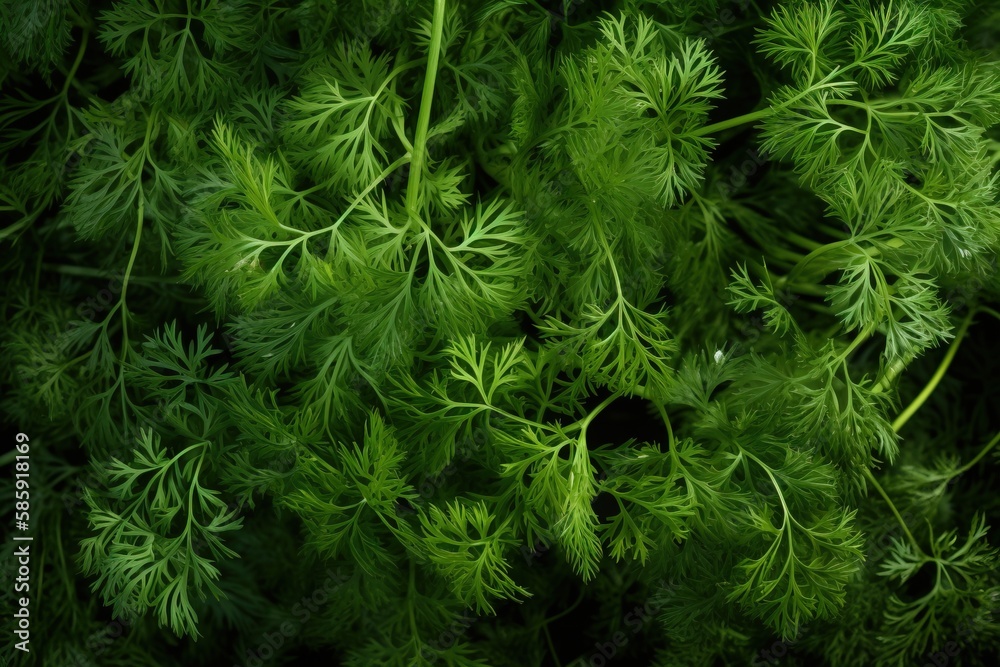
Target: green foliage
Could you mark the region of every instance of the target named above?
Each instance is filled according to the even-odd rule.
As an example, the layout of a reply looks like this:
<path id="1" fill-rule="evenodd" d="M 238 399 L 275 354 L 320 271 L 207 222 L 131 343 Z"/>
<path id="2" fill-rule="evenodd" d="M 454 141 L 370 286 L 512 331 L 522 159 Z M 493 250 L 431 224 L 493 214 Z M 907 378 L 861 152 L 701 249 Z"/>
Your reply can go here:
<path id="1" fill-rule="evenodd" d="M 85 498 L 90 511 L 87 519 L 95 534 L 81 541 L 81 562 L 84 573 L 98 575 L 92 587 L 103 594 L 105 604 L 112 604 L 116 615 L 127 618 L 154 608 L 159 622 L 178 634 L 189 633 L 197 636 L 198 617 L 190 599 L 192 595 L 222 595 L 215 581 L 220 576 L 214 561 L 238 555 L 223 544 L 224 533 L 240 528 L 241 522 L 219 497 L 219 492 L 203 485 L 202 471 L 210 443 L 195 443 L 170 458 L 154 434 L 145 430 L 139 438 L 132 462 L 113 461 L 107 472 L 108 499 L 101 498 L 89 490 Z"/>
<path id="2" fill-rule="evenodd" d="M 251 665 L 323 659 L 341 665 L 537 666 L 611 663 L 671 665 L 759 665 L 766 648 L 783 645 L 786 664 L 893 667 L 921 663 L 959 641 L 961 665 L 988 665 L 1000 649 L 998 560 L 988 526 L 996 524 L 997 366 L 1000 122 L 1000 9 L 960 0 L 801 0 L 665 2 L 151 0 L 0 0 L 0 186 L 4 424 L 31 437 L 32 653 L 4 639 L 4 655 L 23 665 Z M 21 489 L 11 474 L 0 480 L 5 498 Z M 2 547 L 1 567 L 17 562 L 11 546 Z"/>
<path id="3" fill-rule="evenodd" d="M 474 601 L 477 611 L 494 612 L 486 596 L 506 598 L 529 595 L 511 579 L 508 572 L 511 566 L 504 558 L 504 547 L 516 544 L 508 524 L 493 527 L 495 519 L 481 500 L 470 508 L 457 504 L 448 505 L 446 512 L 432 505 L 429 514 L 421 515 L 428 560 L 440 568 L 443 576 L 451 582 L 457 594 L 466 602 Z"/>
<path id="4" fill-rule="evenodd" d="M 988 530 L 982 515 L 977 515 L 973 520 L 964 544 L 958 545 L 956 531 L 949 531 L 936 537 L 930 536 L 930 554 L 919 553 L 910 545 L 896 541 L 880 571 L 881 575 L 903 581 L 910 580 L 923 565 L 931 568 L 934 584 L 931 590 L 915 600 L 904 601 L 894 594 L 888 601 L 886 612 L 886 636 L 882 638 L 894 659 L 882 659 L 879 664 L 905 664 L 903 658 L 920 656 L 946 639 L 953 627 L 975 627 L 982 641 L 996 640 L 1000 628 L 993 616 L 1000 600 L 1000 589 L 996 583 L 997 550 L 990 548 L 984 539 Z M 910 632 L 899 632 L 906 627 Z"/>

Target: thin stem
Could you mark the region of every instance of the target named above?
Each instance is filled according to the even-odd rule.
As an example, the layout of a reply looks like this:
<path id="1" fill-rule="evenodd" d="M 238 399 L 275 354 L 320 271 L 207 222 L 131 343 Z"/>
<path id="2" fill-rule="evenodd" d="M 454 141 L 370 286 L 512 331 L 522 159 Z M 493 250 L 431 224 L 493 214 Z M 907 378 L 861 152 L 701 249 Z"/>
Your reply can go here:
<path id="1" fill-rule="evenodd" d="M 999 431 L 980 452 L 970 461 L 959 469 L 954 476 L 962 474 L 966 472 L 973 467 L 1000 442 L 1000 433 Z"/>
<path id="2" fill-rule="evenodd" d="M 427 134 L 429 126 L 435 83 L 439 61 L 442 39 L 444 17 L 446 0 L 435 0 L 432 23 L 431 38 L 428 49 L 428 59 L 415 135 L 406 195 L 406 208 L 411 217 L 417 217 L 417 206 L 419 194 L 419 184 L 426 155 Z"/>
<path id="3" fill-rule="evenodd" d="M 692 136 L 703 136 L 718 133 L 731 128 L 755 122 L 766 118 L 773 113 L 772 108 L 767 108 L 745 114 L 703 127 L 692 133 Z"/>
<path id="4" fill-rule="evenodd" d="M 790 280 L 797 278 L 811 262 L 815 261 L 818 257 L 827 252 L 850 245 L 856 241 L 852 239 L 838 240 L 821 246 L 811 251 L 805 256 L 801 258 L 788 274 Z"/>
<path id="5" fill-rule="evenodd" d="M 542 630 L 545 636 L 549 650 L 556 667 L 562 667 L 548 628 L 547 624 L 542 624 Z"/>
<path id="6" fill-rule="evenodd" d="M 854 352 L 856 348 L 868 339 L 871 334 L 871 330 L 866 328 L 860 332 L 850 344 L 838 358 L 837 361 L 839 363 L 845 361 Z"/>
<path id="7" fill-rule="evenodd" d="M 825 244 L 818 242 L 791 231 L 784 231 L 783 235 L 789 240 L 809 251 L 817 250 L 825 245 Z"/>
<path id="8" fill-rule="evenodd" d="M 415 574 L 415 563 L 411 559 L 409 569 L 409 577 L 408 588 L 409 594 L 408 605 L 408 615 L 410 628 L 414 638 L 420 637 L 415 617 L 413 601 L 416 595 Z"/>
<path id="9" fill-rule="evenodd" d="M 131 253 L 122 282 L 121 293 L 119 302 L 122 306 L 122 316 L 123 354 L 125 354 L 128 346 L 127 319 L 127 311 L 126 298 L 127 290 L 131 274 L 140 244 L 143 225 L 144 211 L 144 197 L 140 193 L 138 207 L 138 221 L 136 227 L 136 236 Z"/>
<path id="10" fill-rule="evenodd" d="M 825 285 L 817 285 L 809 283 L 793 282 L 788 282 L 780 285 L 781 288 L 791 292 L 824 298 L 828 296 L 829 292 L 829 287 Z"/>
<path id="11" fill-rule="evenodd" d="M 576 596 L 575 602 L 558 613 L 548 617 L 532 625 L 528 630 L 529 633 L 540 629 L 548 635 L 548 625 L 574 612 L 572 611 L 581 605 L 586 589 L 580 587 L 580 594 Z M 552 652 L 552 658 L 556 658 L 555 649 L 552 648 L 551 639 L 548 647 Z"/>
<path id="12" fill-rule="evenodd" d="M 1000 312 L 997 311 L 989 307 L 985 306 L 979 306 L 976 310 L 977 312 L 981 312 L 989 315 L 999 320 L 1000 320 Z"/>
<path id="13" fill-rule="evenodd" d="M 906 423 L 931 395 L 944 376 L 955 356 L 971 324 L 975 310 L 970 310 L 934 375 L 920 393 L 895 420 L 892 424 L 893 431 L 898 433 Z"/>
<path id="14" fill-rule="evenodd" d="M 581 587 L 580 593 L 575 601 L 568 607 L 556 614 L 544 620 L 542 625 L 547 625 L 564 617 L 571 613 L 575 610 L 577 606 L 581 603 L 584 597 L 586 590 Z"/>
<path id="15" fill-rule="evenodd" d="M 675 437 L 672 428 L 671 422 L 665 408 L 666 407 L 657 401 L 655 404 L 663 422 L 667 430 L 668 438 L 668 445 L 672 452 L 675 448 Z"/>
<path id="16" fill-rule="evenodd" d="M 456 402 L 451 404 L 451 407 L 458 408 L 473 408 L 480 412 L 489 410 L 507 419 L 522 424 L 529 427 L 537 427 L 549 429 L 551 432 L 556 428 L 548 424 L 542 424 L 519 416 L 487 403 Z M 568 433 L 578 428 L 582 424 L 582 420 L 570 425 L 563 430 Z"/>
<path id="17" fill-rule="evenodd" d="M 719 132 L 763 119 L 768 117 L 775 113 L 777 109 L 790 106 L 809 94 L 829 88 L 835 88 L 848 85 L 844 82 L 835 82 L 835 77 L 851 68 L 844 69 L 836 68 L 817 83 L 812 83 L 809 87 L 781 103 L 777 108 L 769 107 L 706 126 L 692 133 L 691 136 L 702 136 Z"/>
<path id="18" fill-rule="evenodd" d="M 883 488 L 875 478 L 869 469 L 866 466 L 863 470 L 864 475 L 885 501 L 910 542 L 919 553 L 923 555 L 923 551 L 899 513 L 896 507 Z"/>
<path id="19" fill-rule="evenodd" d="M 570 605 L 558 613 L 550 617 L 544 619 L 538 623 L 532 625 L 528 632 L 540 629 L 545 633 L 550 651 L 556 664 L 560 665 L 557 655 L 548 630 L 548 625 L 568 615 L 574 611 L 582 601 L 586 591 L 582 587 L 576 600 Z"/>
<path id="20" fill-rule="evenodd" d="M 608 397 L 597 406 L 580 422 L 581 437 L 584 437 L 587 429 L 590 424 L 603 410 L 620 397 L 620 394 L 616 393 Z"/>
<path id="21" fill-rule="evenodd" d="M 82 62 L 87 46 L 89 35 L 89 30 L 84 27 L 78 53 L 67 75 L 67 78 L 61 91 L 60 96 L 65 96 L 70 86 L 74 80 L 77 71 Z"/>
<path id="22" fill-rule="evenodd" d="M 116 278 L 116 275 L 109 271 L 87 267 L 59 264 L 42 264 L 41 268 L 47 271 L 76 276 L 100 279 L 107 279 L 112 280 Z M 145 282 L 170 284 L 182 282 L 182 279 L 172 276 L 130 276 L 130 282 L 133 283 Z"/>
<path id="23" fill-rule="evenodd" d="M 784 514 L 784 520 L 782 528 L 786 527 L 790 519 L 792 518 L 783 493 L 779 484 L 770 467 L 766 465 L 763 461 L 742 447 L 739 447 L 740 452 L 745 459 L 749 459 L 757 463 L 759 467 L 763 469 L 770 480 L 777 494 L 779 501 L 782 506 Z"/>

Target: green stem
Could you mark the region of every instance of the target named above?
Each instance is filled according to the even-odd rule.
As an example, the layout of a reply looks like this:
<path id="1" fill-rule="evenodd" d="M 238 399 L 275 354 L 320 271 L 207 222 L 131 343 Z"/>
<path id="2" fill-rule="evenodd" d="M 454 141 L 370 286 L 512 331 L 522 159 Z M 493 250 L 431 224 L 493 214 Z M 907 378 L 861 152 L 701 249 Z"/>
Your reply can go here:
<path id="1" fill-rule="evenodd" d="M 104 270 L 71 265 L 55 264 L 42 264 L 41 268 L 46 271 L 76 276 L 99 279 L 114 279 L 116 276 L 111 272 Z M 169 276 L 130 276 L 130 283 L 141 283 L 139 282 L 171 284 L 183 282 L 181 278 Z"/>
<path id="2" fill-rule="evenodd" d="M 824 285 L 816 285 L 811 283 L 795 282 L 787 282 L 787 276 L 781 276 L 774 279 L 773 283 L 776 289 L 824 298 L 829 294 L 829 287 Z M 749 265 L 754 267 L 760 275 L 774 275 L 769 271 L 763 271 L 764 267 L 760 263 L 752 262 L 748 262 Z"/>
<path id="3" fill-rule="evenodd" d="M 840 241 L 836 241 L 822 245 L 811 251 L 796 264 L 788 274 L 790 280 L 797 279 L 809 264 L 825 253 L 834 250 L 847 246 L 854 242 L 853 239 L 847 239 Z"/>
<path id="4" fill-rule="evenodd" d="M 428 49 L 428 59 L 414 141 L 406 195 L 406 207 L 410 217 L 418 217 L 417 206 L 419 195 L 419 185 L 426 156 L 427 135 L 429 126 L 436 76 L 439 62 L 446 0 L 434 0 L 434 8 L 430 41 Z"/>
<path id="5" fill-rule="evenodd" d="M 126 303 L 126 297 L 128 285 L 140 243 L 143 225 L 144 211 L 144 196 L 140 193 L 138 205 L 138 222 L 136 228 L 136 236 L 131 253 L 122 282 L 121 292 L 119 302 L 122 308 L 122 334 L 123 338 L 122 353 L 123 361 L 128 349 L 127 315 L 128 311 Z"/>
<path id="6" fill-rule="evenodd" d="M 581 438 L 585 438 L 586 431 L 591 422 L 606 408 L 613 402 L 619 398 L 621 394 L 615 393 L 608 397 L 588 414 L 584 419 L 579 422 L 581 434 Z"/>
<path id="7" fill-rule="evenodd" d="M 805 259 L 806 255 L 787 248 L 778 247 L 769 248 L 769 259 L 776 259 L 792 267 L 796 266 Z"/>
<path id="8" fill-rule="evenodd" d="M 691 134 L 694 136 L 703 136 L 718 133 L 731 128 L 758 121 L 768 117 L 773 113 L 771 108 L 765 108 L 757 111 L 745 114 L 703 127 Z"/>
<path id="9" fill-rule="evenodd" d="M 542 626 L 542 629 L 546 639 L 551 656 L 557 667 L 562 667 L 548 628 L 547 624 Z"/>
<path id="10" fill-rule="evenodd" d="M 668 445 L 672 453 L 675 449 L 675 437 L 673 432 L 672 425 L 664 405 L 656 401 L 655 405 L 667 430 L 668 438 Z"/>
<path id="11" fill-rule="evenodd" d="M 971 324 L 975 310 L 970 310 L 934 375 L 920 393 L 895 420 L 892 424 L 893 431 L 898 433 L 905 424 L 926 401 L 936 388 L 945 374 L 953 360 Z"/>
<path id="12" fill-rule="evenodd" d="M 737 445 L 742 456 L 755 462 L 763 470 L 769 478 L 782 506 L 784 519 L 782 529 L 788 526 L 789 521 L 793 519 L 788 507 L 780 486 L 770 467 L 765 464 L 762 460 L 743 448 L 744 447 Z"/>
<path id="13" fill-rule="evenodd" d="M 791 241 L 802 247 L 808 251 L 812 251 L 821 248 L 824 244 L 813 240 L 791 231 L 782 232 L 786 238 Z"/>
<path id="14" fill-rule="evenodd" d="M 86 51 L 89 34 L 89 30 L 84 27 L 81 39 L 81 43 L 76 57 L 68 73 L 62 89 L 59 95 L 64 97 L 73 81 Z"/>
<path id="15" fill-rule="evenodd" d="M 529 633 L 541 629 L 545 635 L 554 661 L 559 665 L 560 663 L 549 633 L 548 626 L 555 621 L 567 616 L 575 610 L 583 600 L 586 590 L 582 588 L 576 600 L 572 604 L 553 616 L 546 618 L 532 626 L 528 629 Z"/>
<path id="16" fill-rule="evenodd" d="M 416 598 L 415 571 L 415 563 L 411 559 L 409 569 L 409 578 L 408 587 L 409 597 L 407 601 L 408 611 L 408 616 L 411 632 L 415 640 L 420 637 L 415 617 L 414 608 L 414 601 Z"/>
<path id="17" fill-rule="evenodd" d="M 1000 312 L 997 311 L 989 307 L 985 306 L 979 306 L 976 310 L 977 312 L 981 312 L 989 315 L 999 320 L 1000 320 Z"/>
<path id="18" fill-rule="evenodd" d="M 861 331 L 838 358 L 837 363 L 844 362 L 856 349 L 859 346 L 868 339 L 871 334 L 871 330 L 867 328 Z"/>
<path id="19" fill-rule="evenodd" d="M 888 391 L 895 379 L 912 360 L 912 355 L 908 354 L 901 358 L 897 358 L 893 360 L 876 384 L 872 388 L 872 393 L 876 394 Z"/>
<path id="20" fill-rule="evenodd" d="M 999 431 L 980 452 L 969 462 L 958 469 L 954 476 L 962 474 L 966 472 L 973 467 L 992 449 L 1000 442 L 1000 433 Z"/>
<path id="21" fill-rule="evenodd" d="M 910 542 L 917 551 L 919 553 L 923 555 L 923 551 L 903 520 L 896 507 L 883 488 L 875 478 L 869 469 L 866 466 L 863 470 L 864 475 L 885 501 Z"/>

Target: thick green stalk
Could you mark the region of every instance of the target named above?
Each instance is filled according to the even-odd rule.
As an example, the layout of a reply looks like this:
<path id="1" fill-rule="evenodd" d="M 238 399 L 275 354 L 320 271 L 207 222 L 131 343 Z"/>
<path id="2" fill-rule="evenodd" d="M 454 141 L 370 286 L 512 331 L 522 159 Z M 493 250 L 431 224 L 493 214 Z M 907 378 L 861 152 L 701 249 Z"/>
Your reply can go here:
<path id="1" fill-rule="evenodd" d="M 876 394 L 888 391 L 895 379 L 913 359 L 913 354 L 908 354 L 901 358 L 896 358 L 890 363 L 880 379 L 872 388 L 872 393 Z"/>
<path id="2" fill-rule="evenodd" d="M 418 217 L 417 207 L 419 192 L 419 185 L 426 156 L 427 135 L 429 126 L 436 77 L 440 56 L 446 0 L 435 0 L 431 34 L 427 57 L 427 67 L 423 87 L 420 107 L 415 134 L 406 194 L 406 207 L 411 218 Z"/>

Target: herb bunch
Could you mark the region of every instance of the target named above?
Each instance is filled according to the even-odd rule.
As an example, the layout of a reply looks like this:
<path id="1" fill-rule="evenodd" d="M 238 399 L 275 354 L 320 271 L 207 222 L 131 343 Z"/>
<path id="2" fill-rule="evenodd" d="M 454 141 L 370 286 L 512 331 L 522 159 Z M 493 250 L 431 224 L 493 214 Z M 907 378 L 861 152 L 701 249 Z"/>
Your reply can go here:
<path id="1" fill-rule="evenodd" d="M 17 659 L 39 665 L 291 664 L 321 655 L 344 666 L 653 664 L 664 667 L 761 664 L 763 647 L 784 646 L 786 663 L 902 667 L 944 651 L 964 665 L 988 664 L 1000 649 L 1000 561 L 989 526 L 1000 514 L 994 495 L 999 402 L 992 340 L 1000 319 L 998 164 L 1000 157 L 1000 5 L 968 0 L 860 0 L 539 2 L 193 0 L 10 2 L 0 2 L 0 176 L 5 422 L 32 435 L 33 532 L 41 553 L 32 595 L 37 650 Z"/>

